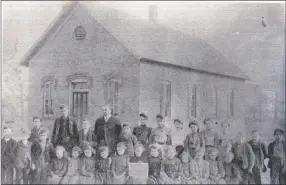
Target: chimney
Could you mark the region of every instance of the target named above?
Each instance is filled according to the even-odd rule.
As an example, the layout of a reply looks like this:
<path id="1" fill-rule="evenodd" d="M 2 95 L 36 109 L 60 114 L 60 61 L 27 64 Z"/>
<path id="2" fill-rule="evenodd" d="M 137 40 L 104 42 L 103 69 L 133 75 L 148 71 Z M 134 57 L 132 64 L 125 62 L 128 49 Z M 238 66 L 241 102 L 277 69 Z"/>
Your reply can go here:
<path id="1" fill-rule="evenodd" d="M 149 20 L 153 22 L 156 22 L 157 20 L 157 6 L 155 5 L 149 5 Z"/>

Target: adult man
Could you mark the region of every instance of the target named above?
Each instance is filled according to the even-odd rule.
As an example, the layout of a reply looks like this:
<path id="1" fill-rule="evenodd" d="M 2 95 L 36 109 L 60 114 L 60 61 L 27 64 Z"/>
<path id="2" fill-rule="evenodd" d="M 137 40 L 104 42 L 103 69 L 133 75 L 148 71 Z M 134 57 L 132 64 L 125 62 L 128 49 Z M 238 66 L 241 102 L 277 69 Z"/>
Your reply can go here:
<path id="1" fill-rule="evenodd" d="M 109 152 L 113 152 L 115 150 L 116 142 L 120 134 L 121 130 L 121 125 L 119 120 L 115 117 L 111 115 L 111 107 L 108 105 L 104 105 L 102 111 L 103 109 L 103 116 L 97 119 L 95 123 L 94 132 L 95 135 L 99 144 L 100 145 L 104 145 L 108 147 L 109 148 Z"/>
<path id="2" fill-rule="evenodd" d="M 151 144 L 156 143 L 160 146 L 162 154 L 164 155 L 164 150 L 167 144 L 168 145 L 172 145 L 171 130 L 165 126 L 165 122 L 163 122 L 163 116 L 160 114 L 159 113 L 156 117 L 156 122 L 157 120 L 158 127 L 154 129 L 150 135 L 150 142 Z"/>
<path id="3" fill-rule="evenodd" d="M 28 140 L 28 141 L 32 143 L 40 141 L 39 140 L 39 132 L 42 125 L 42 119 L 39 117 L 35 116 L 34 118 L 33 116 L 33 124 L 34 126 L 31 130 L 31 134 Z"/>
<path id="4" fill-rule="evenodd" d="M 140 126 L 134 128 L 133 133 L 137 138 L 140 143 L 144 145 L 145 149 L 147 145 L 149 143 L 149 139 L 152 129 L 152 128 L 146 126 L 146 122 L 148 121 L 148 116 L 143 113 L 142 112 L 139 116 Z"/>
<path id="5" fill-rule="evenodd" d="M 56 119 L 55 122 L 53 131 L 52 136 L 52 144 L 53 144 L 55 148 L 57 145 L 61 145 L 65 147 L 67 151 L 69 151 L 73 148 L 72 147 L 78 144 L 78 128 L 76 123 L 74 119 L 69 117 L 68 114 L 68 108 L 64 105 L 63 104 L 60 108 L 62 112 L 62 116 Z"/>
<path id="6" fill-rule="evenodd" d="M 268 168 L 270 168 L 270 175 L 271 181 L 270 179 L 270 184 L 285 184 L 285 177 L 286 165 L 286 161 L 285 157 L 286 149 L 285 144 L 283 140 L 284 131 L 280 129 L 275 129 L 274 131 L 275 141 L 271 142 L 268 147 L 268 155 L 269 159 Z M 283 174 L 284 172 L 284 176 Z"/>

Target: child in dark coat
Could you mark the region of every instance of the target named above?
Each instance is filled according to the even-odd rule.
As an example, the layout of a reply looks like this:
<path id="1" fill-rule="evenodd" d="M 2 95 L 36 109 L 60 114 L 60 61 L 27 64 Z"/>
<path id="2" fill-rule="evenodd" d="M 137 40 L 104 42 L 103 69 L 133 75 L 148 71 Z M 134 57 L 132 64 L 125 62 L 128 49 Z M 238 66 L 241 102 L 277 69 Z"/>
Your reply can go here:
<path id="1" fill-rule="evenodd" d="M 147 182 L 147 184 L 161 184 L 162 180 L 160 177 L 161 166 L 162 160 L 162 154 L 160 149 L 161 148 L 155 145 L 157 144 L 152 144 L 154 145 L 150 145 L 150 154 L 148 158 L 149 168 L 149 178 Z"/>
<path id="2" fill-rule="evenodd" d="M 66 174 L 68 169 L 68 161 L 66 151 L 64 147 L 60 145 L 58 145 L 55 149 L 56 154 L 56 158 L 52 160 L 50 164 L 49 165 L 49 176 L 48 180 L 49 184 L 62 184 L 62 181 Z"/>
<path id="3" fill-rule="evenodd" d="M 91 127 L 91 123 L 89 119 L 87 118 L 86 117 L 83 121 L 82 128 L 79 132 L 79 140 L 80 146 L 83 146 L 85 142 L 89 143 L 94 149 L 97 145 L 96 138 L 93 131 L 92 131 Z"/>
<path id="4" fill-rule="evenodd" d="M 131 128 L 129 123 L 124 123 L 123 126 L 123 128 L 119 137 L 119 142 L 124 142 L 127 147 L 127 152 L 129 157 L 135 156 L 134 155 L 134 147 L 138 142 L 138 141 L 136 136 L 132 134 Z"/>
<path id="5" fill-rule="evenodd" d="M 112 157 L 111 169 L 112 175 L 112 180 L 114 184 L 125 184 L 127 180 L 128 176 L 128 166 L 129 158 L 127 154 L 125 153 L 126 149 L 126 146 L 124 142 L 121 142 L 117 144 L 116 152 L 115 153 Z"/>
<path id="6" fill-rule="evenodd" d="M 4 184 L 13 184 L 14 168 L 16 157 L 17 142 L 13 139 L 12 140 L 11 135 L 12 131 L 10 127 L 4 126 L 3 131 L 3 136 L 4 136 L 1 141 L 1 183 Z"/>
<path id="7" fill-rule="evenodd" d="M 285 184 L 285 176 L 286 166 L 286 162 L 285 158 L 286 150 L 285 144 L 283 140 L 284 131 L 280 129 L 275 129 L 274 133 L 275 139 L 275 141 L 269 144 L 268 148 L 269 154 L 269 159 L 268 168 L 270 168 L 270 176 L 271 180 L 270 183 L 273 184 Z"/>
<path id="8" fill-rule="evenodd" d="M 239 167 L 234 163 L 233 162 L 234 154 L 231 152 L 229 152 L 229 153 L 225 155 L 224 161 L 223 163 L 225 171 L 225 176 L 224 181 L 225 179 L 226 184 L 240 184 L 242 181 L 242 173 Z"/>
<path id="9" fill-rule="evenodd" d="M 103 146 L 99 147 L 99 157 L 97 161 L 98 176 L 99 180 L 99 184 L 108 184 L 112 182 L 111 175 L 111 165 L 112 161 L 110 157 L 109 156 L 109 150 L 107 146 Z"/>
<path id="10" fill-rule="evenodd" d="M 24 133 L 24 139 L 18 142 L 18 146 L 16 152 L 16 159 L 15 163 L 16 171 L 16 184 L 21 184 L 22 180 L 23 182 L 23 184 L 28 184 L 30 180 L 30 176 L 29 176 L 31 165 L 31 158 L 29 149 L 30 149 L 28 141 L 30 135 L 28 133 Z"/>
<path id="11" fill-rule="evenodd" d="M 48 180 L 48 166 L 51 160 L 54 156 L 53 148 L 51 143 L 50 143 L 48 138 L 49 134 L 49 130 L 46 128 L 42 128 L 39 132 L 39 142 L 36 142 L 32 144 L 31 149 L 31 184 L 46 184 Z"/>

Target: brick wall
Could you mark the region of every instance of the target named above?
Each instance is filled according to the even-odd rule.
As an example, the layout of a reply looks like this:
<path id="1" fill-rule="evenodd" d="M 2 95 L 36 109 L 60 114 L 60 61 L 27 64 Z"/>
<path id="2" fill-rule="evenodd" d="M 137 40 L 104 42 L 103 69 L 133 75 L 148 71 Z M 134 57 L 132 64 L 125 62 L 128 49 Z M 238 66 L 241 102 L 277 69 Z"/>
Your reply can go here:
<path id="1" fill-rule="evenodd" d="M 42 115 L 43 101 L 41 83 L 41 79 L 47 76 L 53 76 L 57 81 L 57 85 L 53 91 L 53 109 L 56 118 L 59 114 L 59 106 L 62 104 L 69 104 L 69 84 L 66 77 L 75 73 L 84 73 L 92 78 L 92 84 L 89 90 L 89 107 L 88 116 L 93 120 L 102 115 L 101 107 L 104 103 L 104 76 L 110 74 L 118 74 L 122 80 L 119 91 L 120 116 L 123 121 L 135 122 L 138 114 L 139 92 L 139 62 L 99 24 L 84 11 L 79 9 L 68 21 L 64 22 L 62 27 L 57 30 L 57 31 L 32 61 L 30 61 L 30 82 L 29 105 L 29 120 L 31 124 L 33 115 Z M 86 39 L 83 41 L 76 41 L 73 36 L 74 29 L 79 25 L 83 26 L 87 32 Z M 43 119 L 44 124 L 52 128 L 54 119 Z"/>
<path id="2" fill-rule="evenodd" d="M 227 117 L 229 109 L 227 102 L 227 96 L 231 88 L 235 88 L 234 108 L 235 112 L 232 127 L 233 132 L 239 130 L 244 131 L 244 123 L 243 90 L 244 82 L 223 77 L 210 75 L 187 70 L 150 63 L 144 62 L 140 62 L 140 97 L 139 112 L 145 112 L 149 117 L 149 123 L 152 127 L 156 127 L 155 117 L 160 111 L 160 94 L 161 80 L 168 80 L 171 84 L 171 117 L 174 118 L 179 117 L 184 123 L 188 123 L 188 85 L 197 84 L 197 112 L 198 118 L 209 116 L 213 116 L 215 110 L 213 104 L 212 86 L 216 86 L 218 89 L 218 99 L 217 120 L 221 120 Z M 219 125 L 217 125 L 217 129 L 219 129 Z"/>

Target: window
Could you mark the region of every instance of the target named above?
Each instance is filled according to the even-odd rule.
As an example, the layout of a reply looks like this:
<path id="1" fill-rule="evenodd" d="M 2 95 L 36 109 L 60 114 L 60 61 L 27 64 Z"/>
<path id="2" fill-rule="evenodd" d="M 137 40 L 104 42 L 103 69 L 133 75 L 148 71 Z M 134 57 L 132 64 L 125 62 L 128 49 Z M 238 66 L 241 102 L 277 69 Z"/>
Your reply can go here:
<path id="1" fill-rule="evenodd" d="M 111 104 L 110 105 L 112 109 L 113 114 L 118 113 L 119 113 L 119 81 L 116 79 L 108 79 L 107 82 L 106 87 L 107 85 L 106 91 L 105 102 L 109 104 Z"/>
<path id="2" fill-rule="evenodd" d="M 84 40 L 86 38 L 86 34 L 87 34 L 85 30 L 82 26 L 77 26 L 79 27 L 76 27 L 74 31 L 74 35 L 76 40 Z"/>
<path id="3" fill-rule="evenodd" d="M 214 86 L 213 89 L 213 102 L 214 112 L 214 116 L 217 117 L 218 115 L 218 100 L 217 102 L 218 98 L 218 90 L 216 86 Z"/>
<path id="4" fill-rule="evenodd" d="M 233 117 L 234 115 L 234 89 L 231 89 L 230 94 L 230 106 L 229 104 L 230 108 L 229 106 L 230 110 L 230 116 Z"/>
<path id="5" fill-rule="evenodd" d="M 196 117 L 197 115 L 197 100 L 196 89 L 196 85 L 191 85 L 189 88 L 189 92 L 188 90 L 189 96 L 189 109 L 188 107 L 189 113 L 189 118 L 190 116 L 192 117 Z"/>
<path id="6" fill-rule="evenodd" d="M 160 113 L 165 117 L 171 117 L 171 86 L 170 82 L 166 81 L 163 81 L 161 85 L 161 95 L 160 100 L 161 98 L 160 107 Z"/>
<path id="7" fill-rule="evenodd" d="M 49 80 L 49 81 L 44 82 L 43 97 L 43 113 L 46 118 L 46 116 L 48 117 L 53 115 L 53 111 L 52 107 L 53 103 L 52 96 L 52 88 L 53 82 Z"/>

